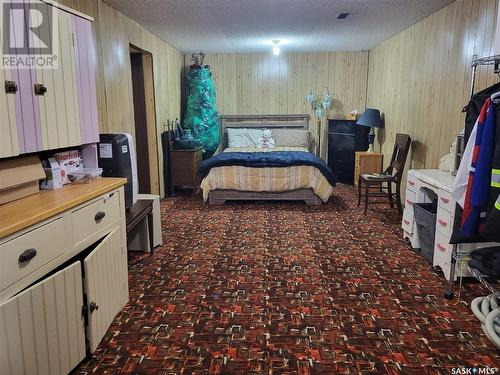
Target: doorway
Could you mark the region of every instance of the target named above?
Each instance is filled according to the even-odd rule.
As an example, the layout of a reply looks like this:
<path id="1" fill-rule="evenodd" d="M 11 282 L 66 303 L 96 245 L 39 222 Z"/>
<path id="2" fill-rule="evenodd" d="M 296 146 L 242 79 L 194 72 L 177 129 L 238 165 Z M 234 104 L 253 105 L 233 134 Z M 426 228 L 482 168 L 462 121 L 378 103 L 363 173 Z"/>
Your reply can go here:
<path id="1" fill-rule="evenodd" d="M 157 146 L 156 123 L 155 104 L 153 74 L 153 59 L 152 54 L 130 44 L 130 54 L 132 85 L 134 112 L 135 136 L 137 163 L 137 170 L 139 186 L 139 193 L 146 194 L 160 194 L 159 179 L 158 146 Z"/>

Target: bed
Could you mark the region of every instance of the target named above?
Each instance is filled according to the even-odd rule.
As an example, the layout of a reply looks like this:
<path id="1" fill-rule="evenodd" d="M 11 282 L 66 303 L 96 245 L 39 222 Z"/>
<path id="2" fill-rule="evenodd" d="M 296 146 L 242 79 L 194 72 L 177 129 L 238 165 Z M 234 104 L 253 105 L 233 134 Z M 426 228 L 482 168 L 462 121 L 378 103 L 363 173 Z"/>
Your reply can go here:
<path id="1" fill-rule="evenodd" d="M 204 200 L 211 205 L 220 205 L 232 200 L 283 200 L 303 201 L 309 205 L 320 205 L 328 200 L 335 184 L 335 177 L 324 161 L 314 156 L 315 144 L 309 133 L 309 115 L 240 115 L 222 116 L 221 125 L 221 153 L 203 162 L 200 171 L 202 179 L 201 185 Z M 237 133 L 236 129 L 242 131 L 259 132 L 266 128 L 279 138 L 275 147 L 267 149 L 252 147 L 231 147 L 231 134 Z M 302 138 L 305 133 L 310 137 L 307 145 L 302 141 L 295 144 L 293 136 L 298 133 Z M 286 145 L 281 145 L 280 140 Z"/>

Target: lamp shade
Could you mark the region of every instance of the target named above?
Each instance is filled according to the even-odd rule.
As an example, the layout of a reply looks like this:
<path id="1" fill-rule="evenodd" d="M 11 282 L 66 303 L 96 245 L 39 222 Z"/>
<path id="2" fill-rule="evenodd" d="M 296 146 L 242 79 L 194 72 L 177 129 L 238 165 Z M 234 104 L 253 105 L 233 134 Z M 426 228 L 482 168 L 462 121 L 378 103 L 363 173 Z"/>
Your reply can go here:
<path id="1" fill-rule="evenodd" d="M 356 124 L 359 125 L 373 127 L 381 128 L 383 127 L 383 123 L 380 115 L 380 111 L 378 109 L 368 108 L 367 108 L 362 115 L 358 120 Z"/>

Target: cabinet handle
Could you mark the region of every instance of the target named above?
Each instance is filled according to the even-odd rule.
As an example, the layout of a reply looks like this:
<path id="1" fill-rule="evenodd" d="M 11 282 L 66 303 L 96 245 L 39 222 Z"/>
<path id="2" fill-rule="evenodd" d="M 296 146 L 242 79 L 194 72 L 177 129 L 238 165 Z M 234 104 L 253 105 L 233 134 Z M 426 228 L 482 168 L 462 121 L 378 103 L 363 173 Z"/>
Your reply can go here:
<path id="1" fill-rule="evenodd" d="M 447 226 L 448 223 L 445 221 L 441 219 L 438 219 L 439 224 L 443 226 Z"/>
<path id="2" fill-rule="evenodd" d="M 410 221 L 403 219 L 405 220 L 403 220 L 406 225 L 409 225 L 410 223 Z"/>
<path id="3" fill-rule="evenodd" d="M 413 205 L 413 202 L 411 200 L 407 199 L 406 201 L 409 205 Z"/>
<path id="4" fill-rule="evenodd" d="M 408 181 L 408 183 L 410 186 L 414 186 L 415 184 L 416 183 L 412 181 Z"/>
<path id="5" fill-rule="evenodd" d="M 106 201 L 108 200 L 114 196 L 114 192 L 112 193 L 110 193 L 104 196 L 103 199 L 104 203 L 108 202 Z"/>
<path id="6" fill-rule="evenodd" d="M 18 89 L 17 83 L 14 81 L 5 80 L 5 92 L 8 94 L 13 94 L 17 93 Z"/>
<path id="7" fill-rule="evenodd" d="M 90 313 L 94 313 L 92 312 L 99 309 L 99 307 L 93 300 L 90 304 L 89 309 Z"/>
<path id="8" fill-rule="evenodd" d="M 18 261 L 19 263 L 23 263 L 29 261 L 34 258 L 37 254 L 37 253 L 36 249 L 32 248 L 26 250 L 19 256 Z"/>
<path id="9" fill-rule="evenodd" d="M 42 84 L 36 83 L 38 84 L 34 84 L 34 91 L 35 95 L 39 96 L 43 96 L 47 91 L 47 88 Z"/>
<path id="10" fill-rule="evenodd" d="M 440 198 L 443 203 L 447 204 L 449 201 L 449 199 L 447 198 L 442 197 Z"/>
<path id="11" fill-rule="evenodd" d="M 443 252 L 446 250 L 446 247 L 445 247 L 438 243 L 437 246 L 440 251 Z"/>
<path id="12" fill-rule="evenodd" d="M 105 212 L 101 211 L 100 211 L 96 213 L 94 219 L 95 217 L 95 221 L 98 222 L 104 218 L 105 216 Z"/>

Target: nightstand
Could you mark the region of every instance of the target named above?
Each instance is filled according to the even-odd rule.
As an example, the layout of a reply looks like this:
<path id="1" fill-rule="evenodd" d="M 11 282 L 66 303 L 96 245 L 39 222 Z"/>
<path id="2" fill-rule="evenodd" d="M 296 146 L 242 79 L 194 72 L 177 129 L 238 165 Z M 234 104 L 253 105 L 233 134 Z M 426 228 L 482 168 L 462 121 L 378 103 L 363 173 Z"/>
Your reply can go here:
<path id="1" fill-rule="evenodd" d="M 382 173 L 383 153 L 370 152 L 355 152 L 355 164 L 354 183 L 356 187 L 358 184 L 359 175 L 367 173 Z"/>
<path id="2" fill-rule="evenodd" d="M 191 186 L 194 194 L 199 184 L 199 179 L 198 172 L 200 164 L 202 160 L 202 146 L 194 149 L 172 149 L 170 152 L 171 176 L 171 180 L 172 192 L 176 186 Z"/>

